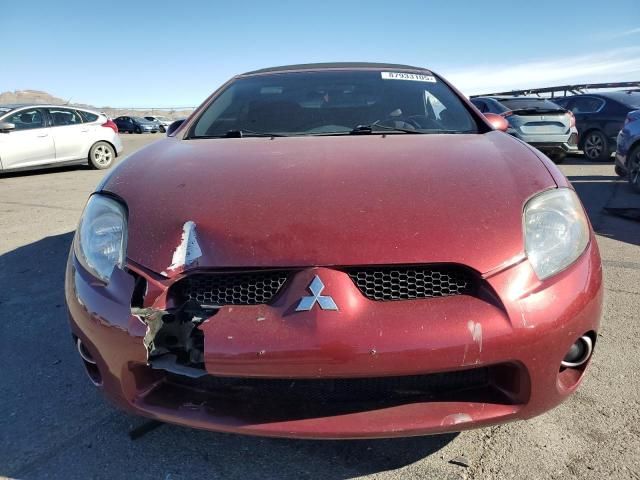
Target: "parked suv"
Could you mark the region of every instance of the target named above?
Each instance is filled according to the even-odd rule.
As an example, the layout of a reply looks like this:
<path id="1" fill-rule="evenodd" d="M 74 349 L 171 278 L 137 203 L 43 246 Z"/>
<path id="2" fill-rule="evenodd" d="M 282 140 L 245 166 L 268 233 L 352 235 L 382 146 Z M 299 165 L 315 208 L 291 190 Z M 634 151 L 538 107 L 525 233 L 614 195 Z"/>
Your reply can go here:
<path id="1" fill-rule="evenodd" d="M 132 116 L 120 116 L 114 120 L 118 128 L 121 132 L 136 133 L 140 134 L 143 133 L 158 133 L 160 129 L 158 124 L 150 121 L 142 117 Z"/>
<path id="2" fill-rule="evenodd" d="M 482 113 L 495 113 L 505 117 L 510 127 L 507 132 L 539 149 L 557 163 L 562 162 L 567 154 L 577 152 L 578 133 L 573 115 L 558 105 L 544 98 L 532 97 L 477 97 L 470 100 Z"/>
<path id="3" fill-rule="evenodd" d="M 615 170 L 618 175 L 628 178 L 630 184 L 634 190 L 640 193 L 640 110 L 629 112 L 625 121 L 624 126 L 618 135 L 615 166 Z"/>
<path id="4" fill-rule="evenodd" d="M 118 129 L 114 122 L 101 114 L 87 110 L 66 106 L 21 104 L 19 105 L 0 105 L 0 171 L 39 168 L 46 166 L 86 163 L 97 169 L 109 168 L 123 148 L 118 133 Z"/>
<path id="5" fill-rule="evenodd" d="M 616 137 L 622 128 L 627 115 L 630 111 L 640 109 L 640 92 L 632 92 L 618 91 L 594 94 L 586 94 L 556 98 L 552 100 L 573 113 L 576 119 L 576 124 L 579 134 L 579 148 L 583 150 L 586 157 L 594 161 L 607 161 L 616 148 Z"/>

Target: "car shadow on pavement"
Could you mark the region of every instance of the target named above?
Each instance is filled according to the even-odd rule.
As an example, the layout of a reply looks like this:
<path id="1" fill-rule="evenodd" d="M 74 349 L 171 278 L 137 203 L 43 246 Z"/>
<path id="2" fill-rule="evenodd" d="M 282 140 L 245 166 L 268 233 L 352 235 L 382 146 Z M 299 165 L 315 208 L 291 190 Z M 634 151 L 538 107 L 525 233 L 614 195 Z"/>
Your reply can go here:
<path id="1" fill-rule="evenodd" d="M 331 441 L 272 439 L 199 431 L 165 424 L 135 440 L 129 439 L 128 432 L 146 421 L 123 414 L 109 405 L 86 377 L 71 339 L 64 302 L 64 270 L 73 234 L 69 232 L 45 238 L 0 255 L 0 307 L 2 311 L 0 342 L 3 357 L 0 432 L 0 476 L 23 478 L 168 478 L 175 479 L 212 478 L 296 478 L 341 479 L 396 469 L 419 461 L 446 446 L 457 434 L 377 440 Z"/>
<path id="2" fill-rule="evenodd" d="M 305 440 L 265 438 L 197 431 L 166 425 L 130 445 L 134 452 L 148 457 L 159 448 L 166 452 L 165 448 L 186 453 L 182 458 L 171 457 L 159 458 L 152 464 L 146 466 L 146 471 L 154 471 L 154 479 L 171 473 L 171 478 L 212 478 L 211 472 L 217 472 L 214 478 L 263 479 L 277 478 L 283 480 L 313 479 L 334 480 L 352 478 L 396 470 L 418 462 L 438 451 L 452 441 L 459 434 L 447 434 L 418 437 L 369 440 Z M 442 460 L 442 466 L 446 465 L 446 460 Z"/>
<path id="3" fill-rule="evenodd" d="M 563 160 L 561 165 L 590 165 L 595 166 L 599 165 L 614 164 L 615 157 L 612 156 L 606 160 L 602 161 L 595 161 L 587 159 L 583 154 L 572 154 L 574 155 L 569 155 Z"/>
<path id="4" fill-rule="evenodd" d="M 35 176 L 46 174 L 66 172 L 81 170 L 93 170 L 88 164 L 78 164 L 76 165 L 72 165 L 53 167 L 45 167 L 36 169 L 20 170 L 4 172 L 0 171 L 0 179 L 9 178 Z"/>
<path id="5" fill-rule="evenodd" d="M 599 235 L 634 245 L 640 245 L 640 222 L 618 217 L 611 214 L 604 208 L 640 208 L 640 195 L 634 193 L 626 180 L 614 175 L 588 175 L 586 176 L 572 176 L 568 177 L 579 196 L 586 210 L 595 231 Z"/>

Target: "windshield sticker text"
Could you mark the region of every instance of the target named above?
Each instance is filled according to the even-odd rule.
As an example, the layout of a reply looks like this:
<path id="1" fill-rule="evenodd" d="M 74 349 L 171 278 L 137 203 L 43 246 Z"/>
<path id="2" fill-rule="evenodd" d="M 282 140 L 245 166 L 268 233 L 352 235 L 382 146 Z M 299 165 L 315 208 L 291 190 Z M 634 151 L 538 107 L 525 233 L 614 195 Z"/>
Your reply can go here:
<path id="1" fill-rule="evenodd" d="M 414 81 L 434 83 L 436 82 L 435 76 L 421 74 L 398 72 L 381 72 L 382 79 L 391 80 L 399 80 Z"/>

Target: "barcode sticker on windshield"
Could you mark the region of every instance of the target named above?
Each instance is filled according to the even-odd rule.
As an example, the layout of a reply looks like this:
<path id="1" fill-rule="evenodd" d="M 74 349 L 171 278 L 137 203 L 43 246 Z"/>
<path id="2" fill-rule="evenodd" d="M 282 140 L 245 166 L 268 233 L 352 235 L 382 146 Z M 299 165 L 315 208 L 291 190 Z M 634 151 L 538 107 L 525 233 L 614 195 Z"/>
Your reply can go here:
<path id="1" fill-rule="evenodd" d="M 435 76 L 429 75 L 400 72 L 381 72 L 382 79 L 393 80 L 399 80 L 414 81 L 434 83 L 436 82 Z"/>

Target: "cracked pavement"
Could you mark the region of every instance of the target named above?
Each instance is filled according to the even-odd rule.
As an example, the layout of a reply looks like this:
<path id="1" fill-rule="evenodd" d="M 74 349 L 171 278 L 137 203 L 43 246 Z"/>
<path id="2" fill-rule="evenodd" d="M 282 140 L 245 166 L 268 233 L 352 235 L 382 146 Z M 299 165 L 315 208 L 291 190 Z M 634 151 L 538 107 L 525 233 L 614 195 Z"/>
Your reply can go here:
<path id="1" fill-rule="evenodd" d="M 605 271 L 605 309 L 594 358 L 584 383 L 574 396 L 554 410 L 532 420 L 449 435 L 376 441 L 305 441 L 258 438 L 213 433 L 166 425 L 151 431 L 134 441 L 127 435 L 130 429 L 144 424 L 146 420 L 130 417 L 111 407 L 86 379 L 73 345 L 65 316 L 63 289 L 64 267 L 73 231 L 88 195 L 105 173 L 84 168 L 69 168 L 0 175 L 0 285 L 2 374 L 0 382 L 0 475 L 16 478 L 152 478 L 175 479 L 220 478 L 256 478 L 503 479 L 640 479 L 640 393 L 638 326 L 640 307 L 640 223 L 608 215 L 602 207 L 640 207 L 640 197 L 613 173 L 613 162 L 590 163 L 573 156 L 560 167 L 578 190 L 597 232 Z M 127 154 L 153 140 L 158 135 L 122 135 Z M 468 468 L 448 462 L 463 456 Z"/>

